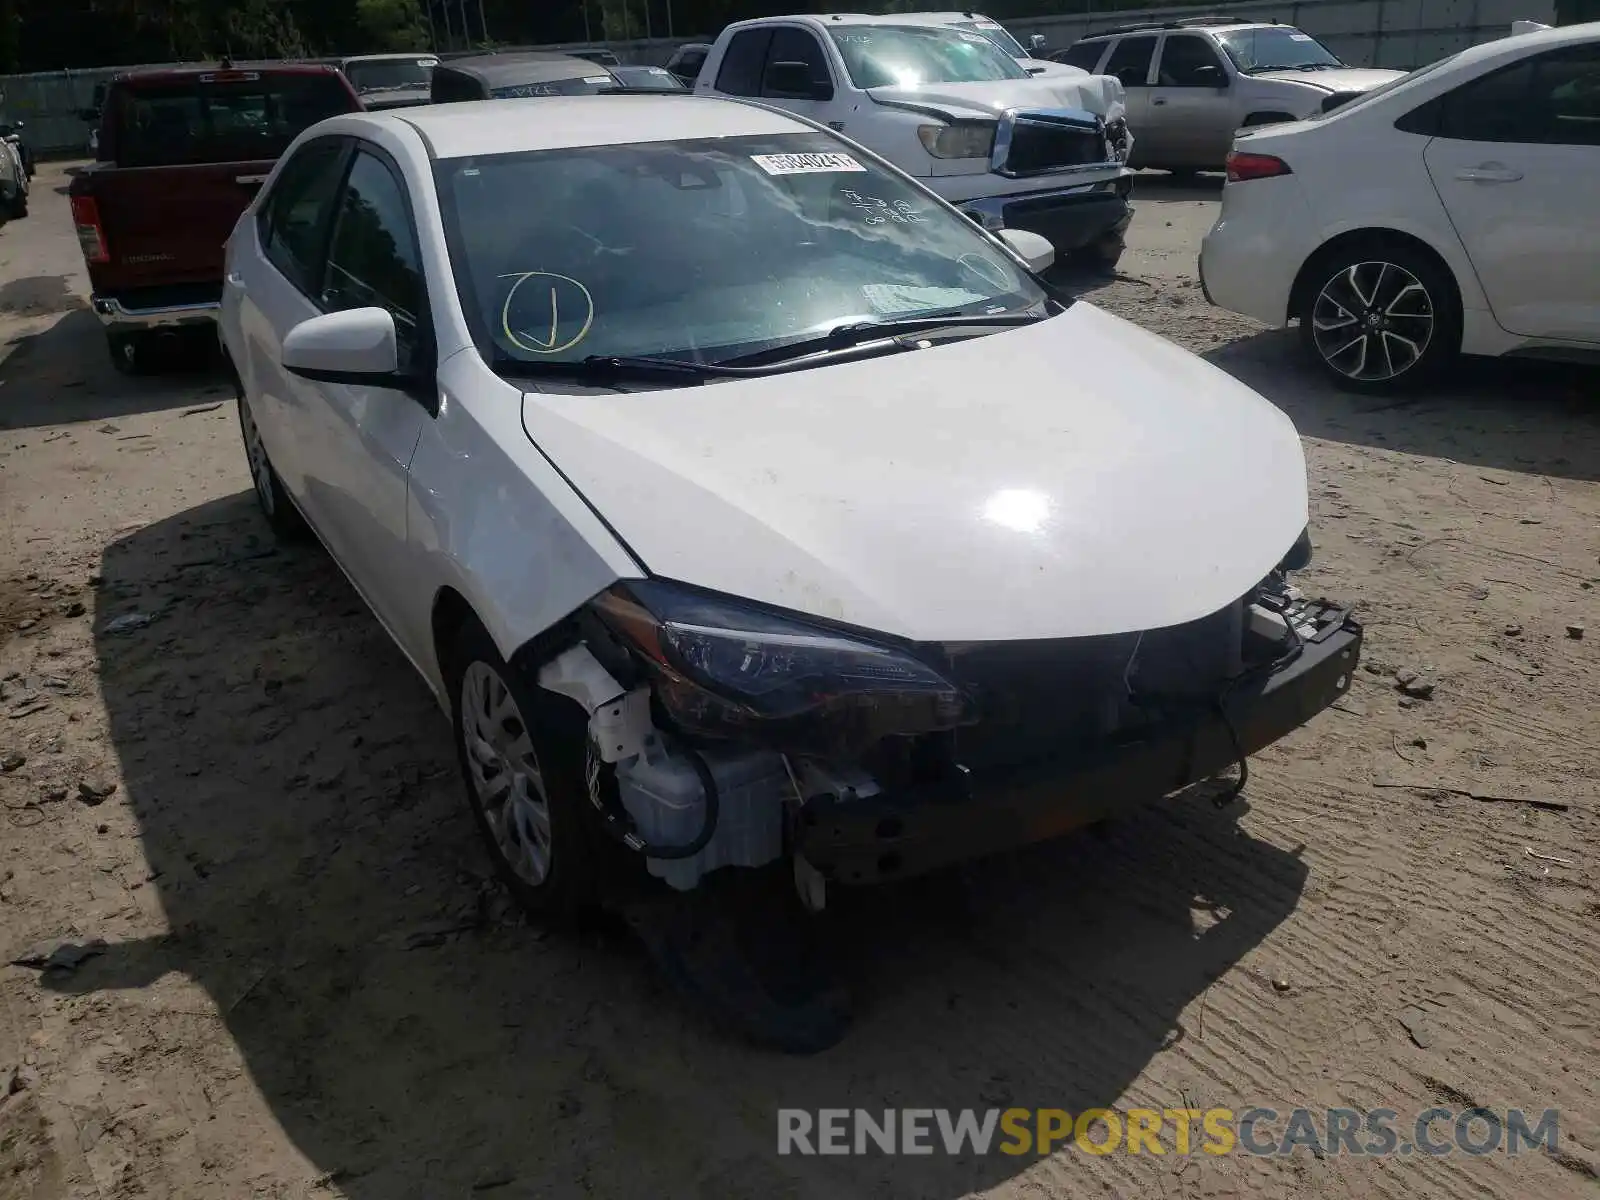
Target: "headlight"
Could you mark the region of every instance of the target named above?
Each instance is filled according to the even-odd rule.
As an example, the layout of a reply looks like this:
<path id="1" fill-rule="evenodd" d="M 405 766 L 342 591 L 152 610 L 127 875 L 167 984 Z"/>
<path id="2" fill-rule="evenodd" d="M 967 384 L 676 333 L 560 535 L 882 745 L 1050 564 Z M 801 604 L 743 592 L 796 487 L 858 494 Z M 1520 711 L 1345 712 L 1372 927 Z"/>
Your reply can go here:
<path id="1" fill-rule="evenodd" d="M 652 672 L 656 696 L 668 716 L 683 732 L 717 738 L 739 738 L 784 749 L 838 757 L 858 751 L 888 735 L 911 736 L 955 727 L 967 718 L 968 702 L 959 688 L 934 668 L 901 649 L 840 633 L 746 603 L 654 579 L 616 586 L 591 602 L 598 615 L 637 650 Z"/>
<path id="2" fill-rule="evenodd" d="M 949 124 L 922 125 L 917 128 L 918 138 L 930 155 L 942 159 L 970 159 L 987 158 L 992 154 L 997 123 L 985 121 L 963 121 Z"/>

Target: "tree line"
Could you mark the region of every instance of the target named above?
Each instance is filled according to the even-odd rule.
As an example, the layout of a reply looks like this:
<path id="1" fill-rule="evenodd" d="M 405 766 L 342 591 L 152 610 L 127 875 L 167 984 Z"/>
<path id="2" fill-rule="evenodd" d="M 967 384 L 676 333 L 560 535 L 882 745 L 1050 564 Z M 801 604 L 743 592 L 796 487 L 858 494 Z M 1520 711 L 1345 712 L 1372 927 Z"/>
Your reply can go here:
<path id="1" fill-rule="evenodd" d="M 385 51 L 478 49 L 499 46 L 666 36 L 712 36 L 731 20 L 796 11 L 911 11 L 945 6 L 947 0 L 858 0 L 817 3 L 806 0 L 0 0 L 0 73 L 182 61 L 209 61 L 223 57 L 273 59 Z M 1141 5 L 1149 0 L 984 0 L 980 10 L 996 18 Z"/>

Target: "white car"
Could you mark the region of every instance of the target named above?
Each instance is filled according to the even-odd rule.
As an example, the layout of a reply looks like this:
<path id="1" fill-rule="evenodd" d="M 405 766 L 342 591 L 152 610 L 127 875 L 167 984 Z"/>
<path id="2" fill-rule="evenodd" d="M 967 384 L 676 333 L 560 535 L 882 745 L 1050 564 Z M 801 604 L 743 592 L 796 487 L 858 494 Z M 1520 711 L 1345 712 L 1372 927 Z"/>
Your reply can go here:
<path id="1" fill-rule="evenodd" d="M 220 333 L 239 385 L 239 419 L 261 509 L 281 534 L 309 524 L 450 714 L 471 804 L 500 874 L 530 910 L 559 913 L 632 887 L 666 897 L 770 865 L 815 909 L 833 885 L 889 880 L 1053 835 L 1207 777 L 1308 720 L 1348 688 L 1362 636 L 1333 606 L 1296 597 L 1285 576 L 1310 558 L 1304 457 L 1290 420 L 1219 369 L 1090 305 L 1053 298 L 1030 270 L 1051 257 L 1037 236 L 985 232 L 908 176 L 798 118 L 753 104 L 667 96 L 605 95 L 427 107 L 338 117 L 311 128 L 286 153 L 229 240 Z M 779 1016 L 733 1015 L 753 1032 L 791 1046 L 822 1044 L 824 1024 L 779 1006 Z"/>
<path id="2" fill-rule="evenodd" d="M 1229 160 L 1220 217 L 1203 242 L 1199 270 L 1210 301 L 1277 327 L 1298 319 L 1307 351 L 1342 385 L 1366 392 L 1422 383 L 1460 353 L 1495 356 L 1515 354 L 1593 358 L 1600 344 L 1600 24 L 1591 23 L 1514 35 L 1461 52 L 1356 99 L 1315 120 L 1240 132 Z"/>

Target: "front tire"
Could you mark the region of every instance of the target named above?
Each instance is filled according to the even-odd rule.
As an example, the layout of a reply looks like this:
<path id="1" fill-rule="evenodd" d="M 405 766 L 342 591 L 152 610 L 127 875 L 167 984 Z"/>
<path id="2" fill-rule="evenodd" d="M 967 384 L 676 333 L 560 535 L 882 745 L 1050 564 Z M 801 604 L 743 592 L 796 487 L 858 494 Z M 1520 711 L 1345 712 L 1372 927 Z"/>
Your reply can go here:
<path id="1" fill-rule="evenodd" d="M 1311 263 L 1299 315 L 1302 343 L 1306 351 L 1339 388 L 1363 394 L 1391 394 L 1421 386 L 1434 378 L 1460 354 L 1461 320 L 1458 292 L 1448 270 L 1429 253 L 1404 244 L 1379 240 L 1343 246 Z"/>
<path id="2" fill-rule="evenodd" d="M 572 920 L 594 903 L 597 893 L 592 850 L 584 817 L 586 724 L 573 704 L 527 683 L 502 657 L 482 627 L 470 619 L 447 652 L 445 676 L 450 695 L 456 748 L 470 807 L 497 874 L 522 907 L 536 918 Z"/>
<path id="3" fill-rule="evenodd" d="M 241 434 L 259 508 L 276 536 L 283 541 L 304 541 L 309 531 L 303 518 L 290 499 L 270 459 L 246 398 L 241 394 L 238 405 Z"/>

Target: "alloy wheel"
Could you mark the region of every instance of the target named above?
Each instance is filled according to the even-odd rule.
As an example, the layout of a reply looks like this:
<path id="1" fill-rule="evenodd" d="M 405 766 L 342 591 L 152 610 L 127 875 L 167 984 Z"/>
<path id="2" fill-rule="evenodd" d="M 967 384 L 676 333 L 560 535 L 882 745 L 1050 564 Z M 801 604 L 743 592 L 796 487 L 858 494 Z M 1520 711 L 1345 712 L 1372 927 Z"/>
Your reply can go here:
<path id="1" fill-rule="evenodd" d="M 1392 381 L 1416 367 L 1423 359 L 1435 333 L 1435 307 L 1426 287 L 1411 271 L 1390 261 L 1365 261 L 1349 265 L 1330 277 L 1319 292 L 1312 309 L 1312 335 L 1317 352 L 1334 372 L 1364 384 Z"/>
<path id="2" fill-rule="evenodd" d="M 241 424 L 248 462 L 257 495 L 265 513 L 270 517 L 275 513 L 273 470 L 264 444 L 247 403 L 241 401 L 240 408 Z"/>
<path id="3" fill-rule="evenodd" d="M 542 884 L 550 872 L 552 844 L 550 810 L 545 783 L 527 725 L 510 688 L 490 664 L 474 660 L 463 675 L 459 708 L 462 739 L 466 754 L 470 784 L 502 858 L 519 880 L 534 888 Z"/>

